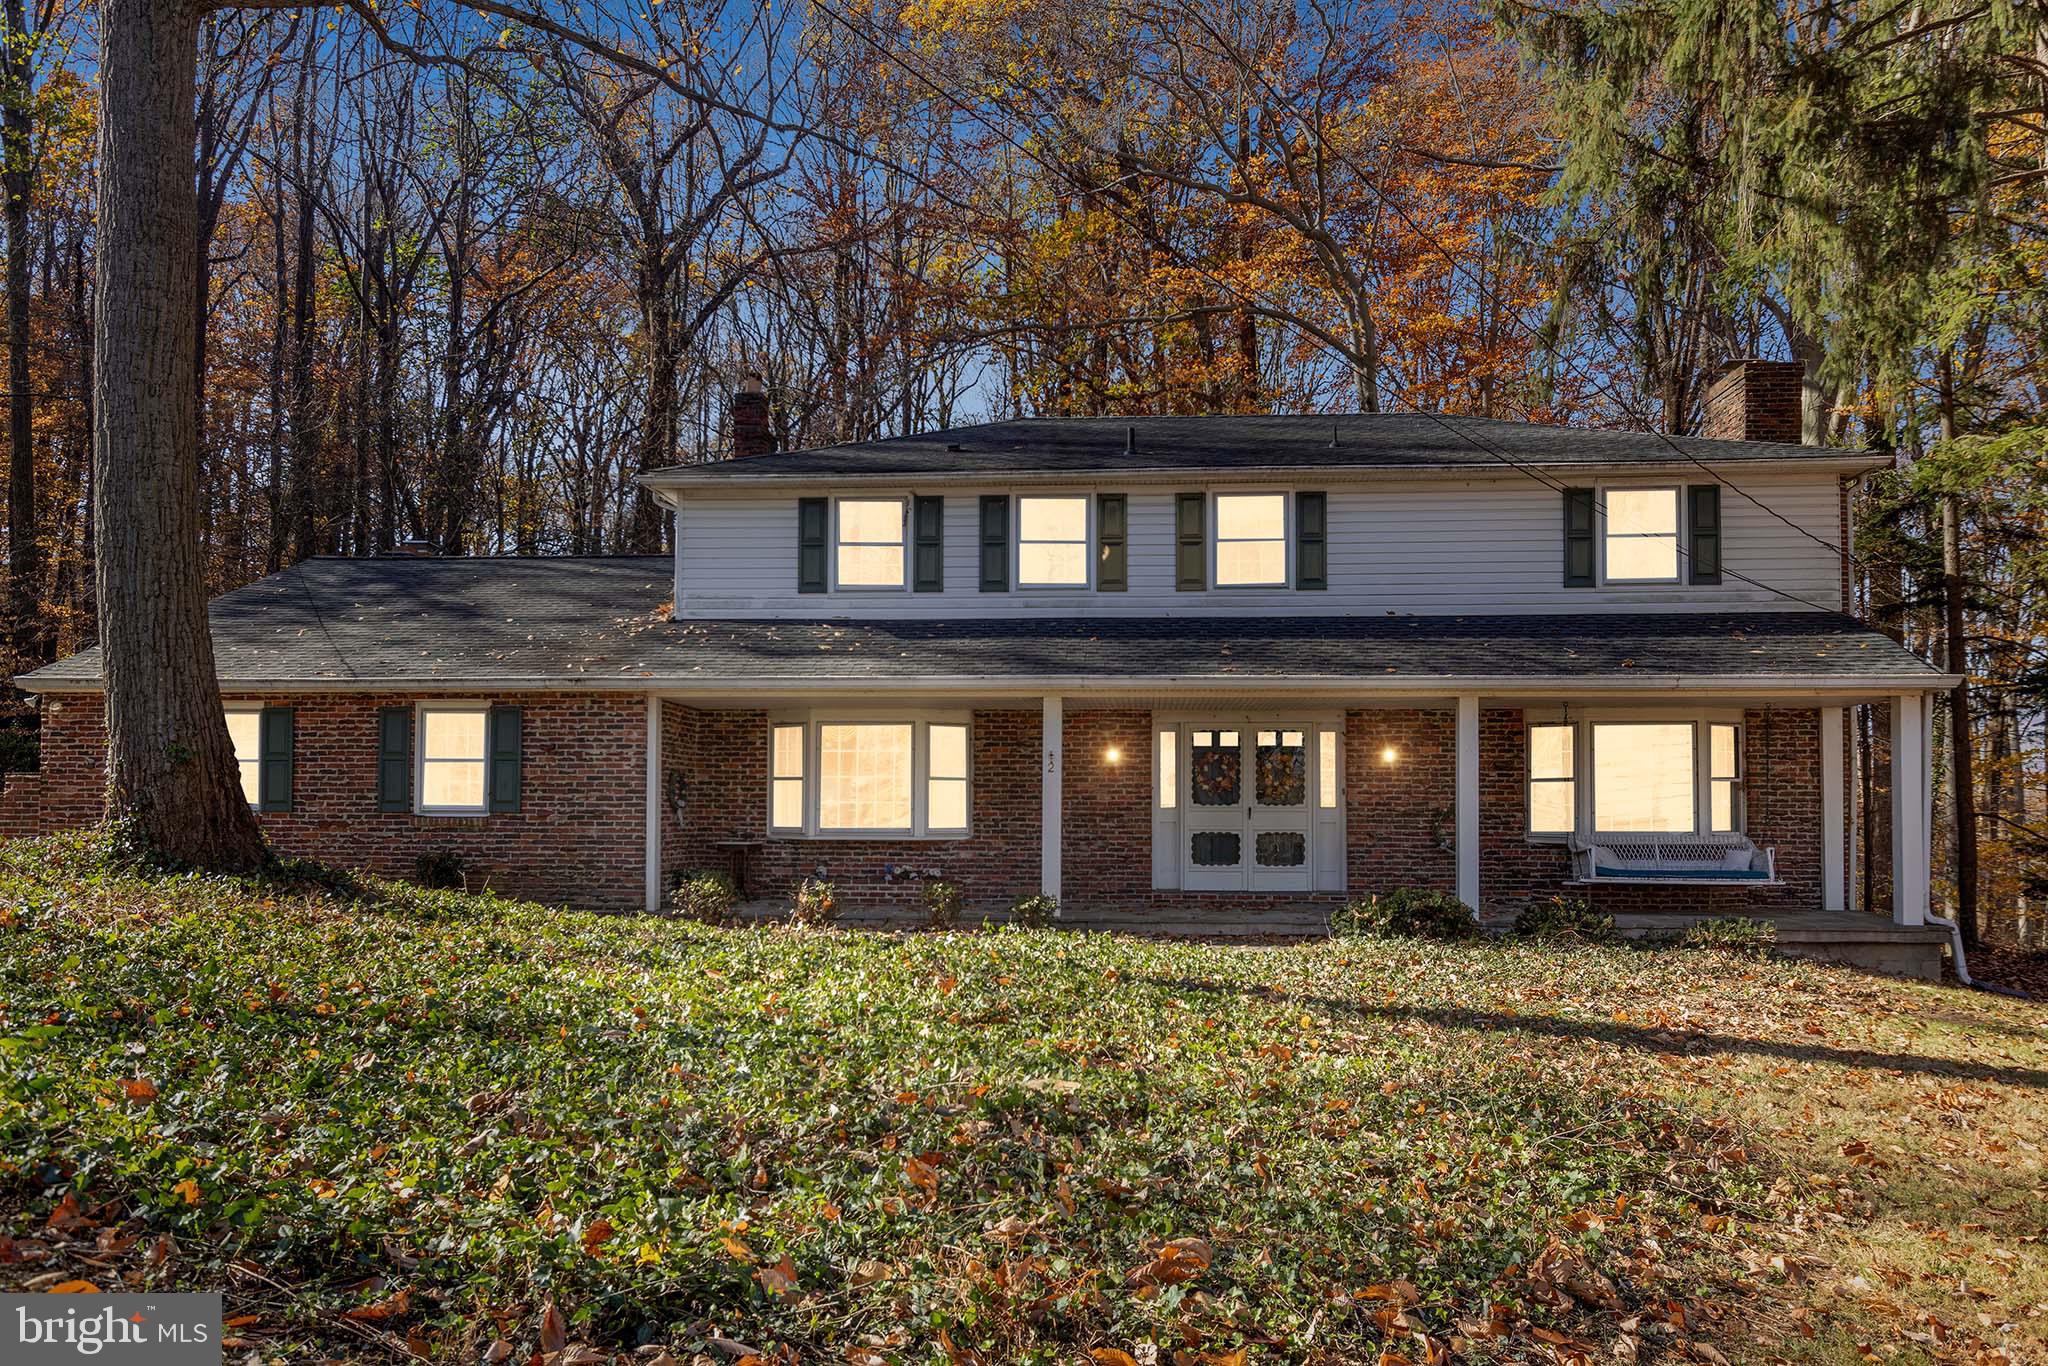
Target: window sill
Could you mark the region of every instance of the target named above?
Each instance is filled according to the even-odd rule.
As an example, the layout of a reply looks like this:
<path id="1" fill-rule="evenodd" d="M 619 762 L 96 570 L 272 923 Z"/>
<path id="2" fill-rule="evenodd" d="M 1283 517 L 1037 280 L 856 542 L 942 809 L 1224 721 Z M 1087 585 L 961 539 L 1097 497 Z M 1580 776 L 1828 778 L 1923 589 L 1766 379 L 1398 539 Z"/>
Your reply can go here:
<path id="1" fill-rule="evenodd" d="M 417 817 L 431 820 L 454 819 L 480 820 L 493 814 L 487 807 L 476 809 L 415 809 L 411 814 Z"/>
<path id="2" fill-rule="evenodd" d="M 972 831 L 931 834 L 916 834 L 905 832 L 835 832 L 769 831 L 766 837 L 767 841 L 782 843 L 839 843 L 862 842 L 935 843 L 956 842 L 972 838 Z"/>

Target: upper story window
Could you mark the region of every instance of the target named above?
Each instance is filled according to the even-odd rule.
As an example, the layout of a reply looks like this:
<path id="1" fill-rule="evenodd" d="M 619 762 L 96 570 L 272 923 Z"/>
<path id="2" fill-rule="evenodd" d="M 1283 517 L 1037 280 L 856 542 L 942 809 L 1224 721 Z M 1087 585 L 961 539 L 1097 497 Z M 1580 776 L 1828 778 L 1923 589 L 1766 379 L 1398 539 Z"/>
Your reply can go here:
<path id="1" fill-rule="evenodd" d="M 419 812 L 431 814 L 479 814 L 487 811 L 488 708 L 481 704 L 421 704 L 418 713 L 419 734 L 417 791 Z"/>
<path id="2" fill-rule="evenodd" d="M 1678 582 L 1680 575 L 1680 490 L 1675 487 L 1644 489 L 1609 489 L 1604 492 L 1605 524 L 1603 547 L 1605 578 L 1608 583 L 1647 583 Z"/>
<path id="3" fill-rule="evenodd" d="M 1285 494 L 1218 494 L 1215 499 L 1214 582 L 1217 587 L 1279 587 L 1287 584 L 1287 527 Z"/>
<path id="4" fill-rule="evenodd" d="M 1017 579 L 1019 587 L 1087 587 L 1089 580 L 1089 498 L 1080 496 L 1022 496 L 1017 499 Z"/>
<path id="5" fill-rule="evenodd" d="M 877 588 L 900 589 L 905 585 L 907 557 L 906 550 L 907 501 L 901 498 L 841 498 L 837 503 L 834 573 L 838 588 Z"/>

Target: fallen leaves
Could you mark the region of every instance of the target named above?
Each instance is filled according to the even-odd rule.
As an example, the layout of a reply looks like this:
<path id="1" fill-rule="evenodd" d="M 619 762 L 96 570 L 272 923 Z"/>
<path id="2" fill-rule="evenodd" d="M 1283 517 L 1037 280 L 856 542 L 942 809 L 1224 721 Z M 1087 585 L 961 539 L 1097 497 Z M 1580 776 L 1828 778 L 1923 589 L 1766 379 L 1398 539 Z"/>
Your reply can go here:
<path id="1" fill-rule="evenodd" d="M 1158 1248 L 1151 1260 L 1132 1270 L 1126 1277 L 1126 1285 L 1135 1287 L 1140 1298 L 1145 1298 L 1163 1287 L 1183 1284 L 1210 1267 L 1214 1254 L 1209 1242 L 1197 1237 L 1183 1237 L 1166 1242 Z"/>

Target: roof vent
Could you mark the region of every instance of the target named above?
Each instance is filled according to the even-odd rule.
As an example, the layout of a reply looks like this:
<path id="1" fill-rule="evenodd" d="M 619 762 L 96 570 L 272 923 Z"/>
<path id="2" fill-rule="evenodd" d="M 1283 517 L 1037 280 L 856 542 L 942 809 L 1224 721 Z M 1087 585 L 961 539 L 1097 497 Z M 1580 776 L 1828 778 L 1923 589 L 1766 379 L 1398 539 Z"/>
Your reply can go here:
<path id="1" fill-rule="evenodd" d="M 958 453 L 963 451 L 964 447 L 959 442 L 949 442 L 945 449 L 950 453 Z"/>
<path id="2" fill-rule="evenodd" d="M 1132 454 L 1136 453 L 1136 429 L 1134 424 L 1126 427 L 1126 435 L 1125 454 Z"/>
<path id="3" fill-rule="evenodd" d="M 414 535 L 399 543 L 393 553 L 401 556 L 414 557 L 431 557 L 437 552 L 433 542 L 424 536 Z"/>

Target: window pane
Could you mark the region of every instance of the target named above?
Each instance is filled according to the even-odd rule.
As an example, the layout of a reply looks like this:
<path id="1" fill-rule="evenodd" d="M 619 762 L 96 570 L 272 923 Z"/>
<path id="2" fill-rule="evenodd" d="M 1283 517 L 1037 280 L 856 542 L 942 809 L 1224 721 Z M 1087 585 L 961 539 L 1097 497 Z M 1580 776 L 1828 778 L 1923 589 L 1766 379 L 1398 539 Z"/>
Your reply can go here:
<path id="1" fill-rule="evenodd" d="M 1540 781 L 1532 783 L 1530 790 L 1530 831 L 1534 833 L 1572 833 L 1575 827 L 1575 783 L 1568 781 Z"/>
<path id="2" fill-rule="evenodd" d="M 258 805 L 261 799 L 260 776 L 260 764 L 256 759 L 238 760 L 239 780 L 241 789 L 246 801 L 252 805 Z"/>
<path id="3" fill-rule="evenodd" d="M 870 500 L 842 500 L 839 505 L 839 539 L 842 544 L 857 543 L 892 543 L 900 545 L 903 538 L 903 503 L 898 499 Z"/>
<path id="4" fill-rule="evenodd" d="M 827 724 L 819 726 L 819 826 L 828 830 L 907 830 L 911 827 L 912 741 L 914 727 L 908 724 Z"/>
<path id="5" fill-rule="evenodd" d="M 1710 804 L 1710 830 L 1716 833 L 1731 832 L 1735 829 L 1734 814 L 1734 787 L 1732 782 L 1718 780 L 1711 783 Z"/>
<path id="6" fill-rule="evenodd" d="M 1607 577 L 1611 580 L 1673 579 L 1677 576 L 1678 550 L 1676 536 L 1661 537 L 1634 537 L 1610 538 L 1607 543 Z"/>
<path id="7" fill-rule="evenodd" d="M 800 778 L 778 778 L 773 783 L 771 825 L 778 829 L 800 829 L 803 824 L 803 786 Z"/>
<path id="8" fill-rule="evenodd" d="M 1573 777 L 1572 727 L 1568 725 L 1537 725 L 1530 728 L 1530 776 L 1533 780 Z"/>
<path id="9" fill-rule="evenodd" d="M 1217 534 L 1219 541 L 1251 539 L 1283 539 L 1285 532 L 1285 497 L 1279 494 L 1262 495 L 1221 495 L 1216 500 Z"/>
<path id="10" fill-rule="evenodd" d="M 1030 585 L 1085 586 L 1087 582 L 1087 546 L 1083 543 L 1022 543 L 1019 548 L 1019 583 Z"/>
<path id="11" fill-rule="evenodd" d="M 1269 584 L 1279 584 L 1285 582 L 1285 544 L 1280 541 L 1260 541 L 1230 542 L 1218 541 L 1216 578 L 1218 585 L 1229 586 Z"/>
<path id="12" fill-rule="evenodd" d="M 1710 749 L 1710 776 L 1714 778 L 1731 779 L 1738 776 L 1737 761 L 1737 728 L 1731 724 L 1715 724 L 1710 727 L 1711 744 Z"/>
<path id="13" fill-rule="evenodd" d="M 1338 734 L 1332 731 L 1322 731 L 1319 740 L 1319 785 L 1318 806 L 1323 809 L 1334 809 L 1338 803 Z"/>
<path id="14" fill-rule="evenodd" d="M 460 759 L 483 760 L 485 753 L 486 713 L 480 709 L 448 710 L 427 709 L 422 712 L 422 753 L 426 759 Z"/>
<path id="15" fill-rule="evenodd" d="M 225 719 L 234 754 L 238 760 L 249 761 L 257 759 L 260 753 L 260 711 L 247 710 L 225 712 Z"/>
<path id="16" fill-rule="evenodd" d="M 953 778 L 964 779 L 967 775 L 967 731 L 965 726 L 948 724 L 935 724 L 928 727 L 930 753 L 927 772 L 934 778 Z"/>
<path id="17" fill-rule="evenodd" d="M 428 762 L 423 765 L 421 803 L 423 808 L 481 808 L 484 803 L 485 765 L 480 761 L 448 762 Z"/>
<path id="18" fill-rule="evenodd" d="M 1161 809 L 1173 809 L 1177 807 L 1177 749 L 1175 732 L 1171 730 L 1160 730 L 1156 737 L 1156 767 L 1158 788 L 1157 801 Z"/>
<path id="19" fill-rule="evenodd" d="M 883 546 L 840 545 L 838 552 L 838 582 L 843 586 L 862 587 L 866 586 L 899 587 L 903 583 L 905 558 L 902 545 Z"/>
<path id="20" fill-rule="evenodd" d="M 773 728 L 771 774 L 778 778 L 801 778 L 803 771 L 803 751 L 804 727 L 797 725 L 778 725 Z"/>
<path id="21" fill-rule="evenodd" d="M 1223 732 L 1218 746 L 1204 743 L 1211 733 L 1203 732 L 1196 735 L 1190 758 L 1192 800 L 1196 806 L 1234 806 L 1241 801 L 1241 752 L 1235 732 Z"/>
<path id="22" fill-rule="evenodd" d="M 1694 727 L 1688 723 L 1606 723 L 1593 726 L 1595 831 L 1689 833 L 1695 830 L 1694 793 Z"/>
<path id="23" fill-rule="evenodd" d="M 1606 493 L 1607 527 L 1610 535 L 1655 534 L 1675 535 L 1678 527 L 1678 495 L 1675 489 L 1611 490 Z"/>
<path id="24" fill-rule="evenodd" d="M 937 778 L 928 782 L 927 813 L 927 825 L 930 830 L 961 830 L 967 827 L 967 783 L 960 779 Z"/>
<path id="25" fill-rule="evenodd" d="M 1084 497 L 1026 497 L 1018 499 L 1020 541 L 1057 541 L 1082 542 L 1086 541 L 1087 503 Z"/>

